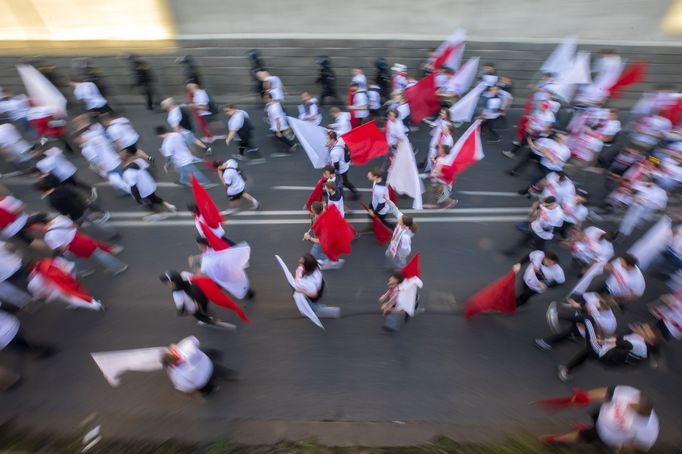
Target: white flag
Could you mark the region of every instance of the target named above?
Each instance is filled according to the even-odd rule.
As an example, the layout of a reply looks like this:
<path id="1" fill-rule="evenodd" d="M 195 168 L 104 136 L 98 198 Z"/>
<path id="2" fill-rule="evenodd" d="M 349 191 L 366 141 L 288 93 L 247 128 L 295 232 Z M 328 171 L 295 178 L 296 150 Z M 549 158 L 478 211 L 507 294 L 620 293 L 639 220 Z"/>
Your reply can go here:
<path id="1" fill-rule="evenodd" d="M 306 297 L 302 294 L 298 292 L 294 292 L 293 297 L 298 309 L 301 314 L 309 319 L 320 328 L 324 329 L 324 327 L 315 313 L 310 306 Z M 294 289 L 297 285 L 292 275 L 279 255 L 274 255 L 280 265 L 290 286 Z"/>
<path id="2" fill-rule="evenodd" d="M 327 138 L 327 132 L 326 128 L 315 125 L 309 122 L 300 120 L 292 117 L 286 117 L 293 130 L 299 142 L 305 151 L 315 169 L 320 169 L 324 167 L 328 164 L 328 150 L 326 146 Z"/>
<path id="3" fill-rule="evenodd" d="M 460 123 L 470 122 L 475 112 L 480 96 L 487 87 L 484 82 L 480 82 L 480 83 L 459 100 L 449 109 L 451 122 Z"/>
<path id="4" fill-rule="evenodd" d="M 30 98 L 39 106 L 48 108 L 52 112 L 60 116 L 66 115 L 66 111 L 67 101 L 60 91 L 43 75 L 31 65 L 22 64 L 16 66 L 25 88 Z"/>
<path id="5" fill-rule="evenodd" d="M 602 273 L 604 269 L 604 262 L 598 261 L 593 264 L 590 267 L 570 292 L 569 295 L 575 294 L 580 295 L 586 292 L 594 278 Z"/>
<path id="6" fill-rule="evenodd" d="M 148 348 L 114 351 L 91 353 L 93 359 L 102 372 L 105 378 L 112 387 L 119 387 L 121 375 L 127 371 L 154 371 L 163 369 L 161 358 L 167 347 L 154 347 Z"/>
<path id="7" fill-rule="evenodd" d="M 247 243 L 243 242 L 220 251 L 209 251 L 204 253 L 201 258 L 201 272 L 209 277 L 235 297 L 241 299 L 245 297 L 250 287 L 248 278 L 246 274 L 245 269 L 249 266 L 250 252 L 250 247 Z"/>
<path id="8" fill-rule="evenodd" d="M 423 182 L 420 178 L 411 144 L 408 140 L 402 140 L 397 149 L 388 172 L 387 179 L 387 184 L 392 187 L 397 193 L 407 195 L 413 199 L 413 209 L 422 209 L 422 194 L 424 190 Z"/>
<path id="9" fill-rule="evenodd" d="M 453 75 L 453 83 L 458 93 L 465 93 L 471 86 L 477 75 L 480 57 L 472 57 Z"/>
<path id="10" fill-rule="evenodd" d="M 540 69 L 544 73 L 552 73 L 556 75 L 560 74 L 566 70 L 570 65 L 576 53 L 577 37 L 573 36 L 570 36 L 563 39 L 562 41 L 554 50 L 543 64 Z"/>
<path id="11" fill-rule="evenodd" d="M 462 29 L 458 29 L 444 41 L 439 46 L 435 51 L 436 57 L 440 56 L 442 54 L 448 49 L 457 46 L 459 46 L 444 63 L 445 66 L 455 70 L 459 67 L 465 49 L 466 31 Z"/>
<path id="12" fill-rule="evenodd" d="M 556 95 L 566 102 L 570 101 L 576 89 L 578 84 L 591 84 L 590 63 L 590 54 L 587 52 L 579 52 L 575 57 L 568 68 L 558 76 L 556 81 L 553 85 L 552 90 Z"/>
<path id="13" fill-rule="evenodd" d="M 644 272 L 654 260 L 666 247 L 672 237 L 672 220 L 667 216 L 662 216 L 659 221 L 655 224 L 635 243 L 631 247 L 628 251 L 629 254 L 637 258 L 638 266 Z"/>

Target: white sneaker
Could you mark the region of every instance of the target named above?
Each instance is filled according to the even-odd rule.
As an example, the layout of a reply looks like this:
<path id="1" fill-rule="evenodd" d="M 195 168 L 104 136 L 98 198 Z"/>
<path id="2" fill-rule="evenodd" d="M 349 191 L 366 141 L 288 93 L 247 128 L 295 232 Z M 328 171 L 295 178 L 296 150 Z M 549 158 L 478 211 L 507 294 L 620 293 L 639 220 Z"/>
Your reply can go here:
<path id="1" fill-rule="evenodd" d="M 510 159 L 515 159 L 516 155 L 512 152 L 509 150 L 505 150 L 501 152 L 506 157 Z"/>
<path id="2" fill-rule="evenodd" d="M 322 270 L 327 270 L 338 269 L 342 268 L 343 264 L 345 263 L 345 259 L 340 259 L 336 261 L 324 260 L 320 266 L 321 271 Z"/>
<path id="3" fill-rule="evenodd" d="M 123 251 L 124 249 L 124 247 L 120 245 L 114 245 L 111 249 L 111 254 L 116 255 L 117 255 Z"/>
<path id="4" fill-rule="evenodd" d="M 174 205 L 168 202 L 163 202 L 164 207 L 166 208 L 173 213 L 176 213 L 177 211 L 177 207 Z"/>
<path id="5" fill-rule="evenodd" d="M 563 365 L 559 365 L 558 368 L 558 377 L 561 381 L 565 383 L 569 382 L 572 378 L 572 376 L 568 373 L 568 369 Z"/>
<path id="6" fill-rule="evenodd" d="M 128 269 L 128 265 L 126 264 L 121 268 L 119 269 L 114 272 L 113 273 L 114 276 L 116 276 L 123 273 L 124 272 Z"/>
<path id="7" fill-rule="evenodd" d="M 544 351 L 551 351 L 553 347 L 541 338 L 537 338 L 534 342 L 537 348 L 538 348 Z"/>
<path id="8" fill-rule="evenodd" d="M 92 187 L 90 197 L 90 201 L 93 202 L 97 200 L 98 199 L 98 195 L 96 187 Z"/>
<path id="9" fill-rule="evenodd" d="M 261 206 L 260 202 L 256 201 L 254 205 L 253 203 L 252 206 L 253 210 L 260 211 L 262 208 L 262 204 Z"/>

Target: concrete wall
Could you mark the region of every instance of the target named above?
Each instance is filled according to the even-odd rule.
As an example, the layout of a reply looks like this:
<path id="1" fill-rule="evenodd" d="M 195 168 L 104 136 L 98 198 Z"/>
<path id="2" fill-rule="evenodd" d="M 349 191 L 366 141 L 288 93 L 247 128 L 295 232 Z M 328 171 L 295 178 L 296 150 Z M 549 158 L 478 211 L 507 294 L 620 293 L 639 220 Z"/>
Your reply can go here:
<path id="1" fill-rule="evenodd" d="M 376 57 L 384 56 L 390 63 L 399 62 L 408 65 L 410 76 L 419 76 L 418 67 L 430 48 L 437 45 L 439 41 L 391 40 L 285 40 L 252 39 L 248 40 L 192 40 L 180 42 L 180 47 L 171 53 L 145 55 L 157 75 L 159 91 L 162 95 L 181 95 L 183 88 L 182 70 L 174 62 L 177 55 L 188 54 L 194 56 L 200 65 L 207 88 L 218 101 L 258 102 L 253 93 L 246 53 L 253 48 L 260 49 L 265 63 L 273 73 L 281 77 L 290 95 L 297 96 L 304 90 L 318 91 L 314 81 L 317 75 L 315 60 L 318 55 L 330 55 L 337 75 L 339 92 L 343 92 L 350 79 L 350 69 L 357 64 L 366 69 L 369 78 L 375 75 L 373 64 Z M 509 75 L 514 80 L 516 103 L 521 104 L 528 93 L 527 84 L 537 75 L 537 70 L 554 46 L 549 44 L 493 42 L 468 42 L 464 58 L 477 55 L 481 57 L 481 63 L 494 62 L 501 73 Z M 679 48 L 664 46 L 635 47 L 620 45 L 617 49 L 627 60 L 644 59 L 650 63 L 648 81 L 631 89 L 617 105 L 628 105 L 643 92 L 660 83 L 677 83 L 682 69 L 682 53 Z M 113 102 L 128 102 L 132 99 L 138 102 L 139 96 L 131 97 L 130 80 L 127 63 L 119 57 L 93 57 L 93 61 L 103 72 L 116 97 Z M 0 85 L 16 91 L 24 91 L 13 65 L 20 60 L 16 57 L 0 57 Z M 66 80 L 70 65 L 70 57 L 47 57 L 43 60 L 56 64 Z M 579 49 L 597 52 L 600 46 L 580 44 Z"/>

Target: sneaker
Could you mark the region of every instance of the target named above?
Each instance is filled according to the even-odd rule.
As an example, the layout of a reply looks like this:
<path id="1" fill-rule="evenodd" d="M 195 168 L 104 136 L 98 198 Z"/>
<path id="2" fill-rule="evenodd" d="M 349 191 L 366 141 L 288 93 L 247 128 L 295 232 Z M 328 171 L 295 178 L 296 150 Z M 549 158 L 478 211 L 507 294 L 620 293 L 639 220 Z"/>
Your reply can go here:
<path id="1" fill-rule="evenodd" d="M 120 245 L 115 245 L 113 246 L 112 247 L 110 253 L 114 255 L 117 255 L 121 253 L 124 249 L 124 247 Z"/>
<path id="2" fill-rule="evenodd" d="M 124 272 L 128 269 L 128 265 L 127 264 L 122 267 L 114 272 L 113 273 L 114 276 L 116 276 L 123 273 Z"/>
<path id="3" fill-rule="evenodd" d="M 210 146 L 209 146 L 204 150 L 204 154 L 207 156 L 211 156 L 213 153 L 212 147 Z"/>
<path id="4" fill-rule="evenodd" d="M 569 373 L 567 368 L 563 365 L 559 365 L 558 368 L 558 377 L 562 382 L 566 383 L 572 379 L 572 377 Z"/>
<path id="5" fill-rule="evenodd" d="M 507 171 L 506 173 L 511 176 L 518 176 L 519 174 L 518 172 L 512 169 L 512 170 Z"/>
<path id="6" fill-rule="evenodd" d="M 553 347 L 541 338 L 537 338 L 534 342 L 537 348 L 538 348 L 544 351 L 551 351 Z"/>
<path id="7" fill-rule="evenodd" d="M 503 152 L 502 150 L 502 154 L 506 157 L 510 159 L 515 159 L 516 157 L 516 156 L 512 151 L 508 150 L 504 150 Z"/>
<path id="8" fill-rule="evenodd" d="M 292 153 L 290 152 L 275 152 L 277 153 L 273 153 L 269 156 L 272 158 L 277 158 L 288 157 L 292 156 Z"/>
<path id="9" fill-rule="evenodd" d="M 206 189 L 210 189 L 215 187 L 219 185 L 216 183 L 207 183 L 209 184 L 205 184 L 204 187 Z"/>
<path id="10" fill-rule="evenodd" d="M 292 153 L 299 149 L 300 147 L 301 146 L 297 143 L 296 143 L 288 150 Z"/>
<path id="11" fill-rule="evenodd" d="M 220 212 L 220 214 L 226 216 L 234 214 L 240 211 L 240 210 L 236 208 L 232 208 Z"/>
<path id="12" fill-rule="evenodd" d="M 97 200 L 98 199 L 98 195 L 96 187 L 92 187 L 90 195 L 90 201 L 93 202 Z"/>
<path id="13" fill-rule="evenodd" d="M 102 224 L 106 222 L 110 219 L 110 215 L 111 216 L 109 211 L 106 211 L 102 213 L 100 217 L 96 218 L 95 217 L 92 221 L 98 224 Z"/>
<path id="14" fill-rule="evenodd" d="M 262 210 L 262 206 L 260 202 L 256 201 L 257 202 L 253 205 L 252 206 L 253 210 L 259 211 Z"/>
<path id="15" fill-rule="evenodd" d="M 166 208 L 173 213 L 176 213 L 177 211 L 177 207 L 174 205 L 168 202 L 163 202 L 164 207 Z"/>
<path id="16" fill-rule="evenodd" d="M 241 161 L 245 160 L 245 156 L 238 153 L 234 153 L 233 155 L 232 153 L 232 157 L 237 160 Z"/>

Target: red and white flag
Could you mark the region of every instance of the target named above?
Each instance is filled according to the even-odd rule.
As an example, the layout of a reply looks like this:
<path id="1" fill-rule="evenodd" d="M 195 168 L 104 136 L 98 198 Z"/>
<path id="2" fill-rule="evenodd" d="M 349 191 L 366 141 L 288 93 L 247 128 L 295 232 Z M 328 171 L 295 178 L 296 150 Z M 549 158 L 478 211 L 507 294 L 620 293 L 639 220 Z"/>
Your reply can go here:
<path id="1" fill-rule="evenodd" d="M 327 132 L 326 128 L 315 125 L 307 121 L 300 120 L 293 117 L 286 117 L 299 142 L 303 148 L 315 169 L 320 169 L 327 165 L 329 152 L 326 146 L 327 136 Z"/>
<path id="2" fill-rule="evenodd" d="M 478 70 L 480 58 L 478 57 L 471 57 L 454 75 L 453 83 L 456 88 L 457 86 L 458 93 L 465 93 L 471 86 L 476 77 Z"/>
<path id="3" fill-rule="evenodd" d="M 647 63 L 642 61 L 635 61 L 628 65 L 628 67 L 623 71 L 618 80 L 607 89 L 610 97 L 613 98 L 619 97 L 623 90 L 631 85 L 646 81 Z"/>
<path id="4" fill-rule="evenodd" d="M 191 180 L 192 188 L 195 201 L 199 213 L 207 225 L 209 227 L 214 229 L 219 227 L 223 222 L 224 220 L 219 210 L 210 196 L 193 174 Z"/>
<path id="5" fill-rule="evenodd" d="M 470 122 L 473 117 L 480 97 L 487 86 L 484 82 L 480 82 L 480 83 L 459 100 L 449 109 L 451 122 L 460 123 Z"/>
<path id="6" fill-rule="evenodd" d="M 466 31 L 462 29 L 458 29 L 444 41 L 439 46 L 435 51 L 436 59 L 433 65 L 435 72 L 442 66 L 446 66 L 456 71 L 459 66 L 465 49 L 466 37 Z"/>
<path id="7" fill-rule="evenodd" d="M 564 38 L 557 46 L 545 61 L 539 70 L 544 73 L 551 73 L 557 75 L 565 71 L 570 65 L 575 55 L 577 46 L 577 36 L 570 36 Z"/>
<path id="8" fill-rule="evenodd" d="M 422 194 L 425 189 L 422 181 L 420 177 L 411 144 L 408 140 L 403 140 L 399 144 L 391 162 L 386 181 L 387 185 L 393 188 L 395 192 L 409 196 L 413 199 L 413 203 L 412 208 L 418 210 L 423 208 L 422 199 Z"/>
<path id="9" fill-rule="evenodd" d="M 67 100 L 64 96 L 47 78 L 31 65 L 22 64 L 16 66 L 27 93 L 35 105 L 47 108 L 52 112 L 58 116 L 66 115 Z"/>
<path id="10" fill-rule="evenodd" d="M 378 128 L 374 120 L 372 120 L 347 132 L 341 136 L 350 151 L 352 163 L 356 165 L 363 165 L 374 158 L 388 154 L 389 146 L 384 133 Z"/>
<path id="11" fill-rule="evenodd" d="M 245 243 L 241 243 L 223 250 L 218 250 L 208 251 L 202 254 L 201 263 L 201 272 L 209 277 L 237 299 L 243 299 L 246 295 L 250 287 L 249 280 L 245 270 L 249 267 L 250 253 L 250 246 Z"/>
<path id="12" fill-rule="evenodd" d="M 456 176 L 472 165 L 484 158 L 480 135 L 481 120 L 477 120 L 469 127 L 456 143 L 447 157 L 446 165 L 442 170 L 442 180 L 451 185 L 454 181 Z"/>
<path id="13" fill-rule="evenodd" d="M 567 102 L 572 98 L 578 84 L 587 84 L 591 83 L 590 54 L 587 52 L 578 52 L 578 54 L 572 59 L 570 63 L 557 77 L 556 81 L 552 86 L 552 90 L 558 97 Z"/>

